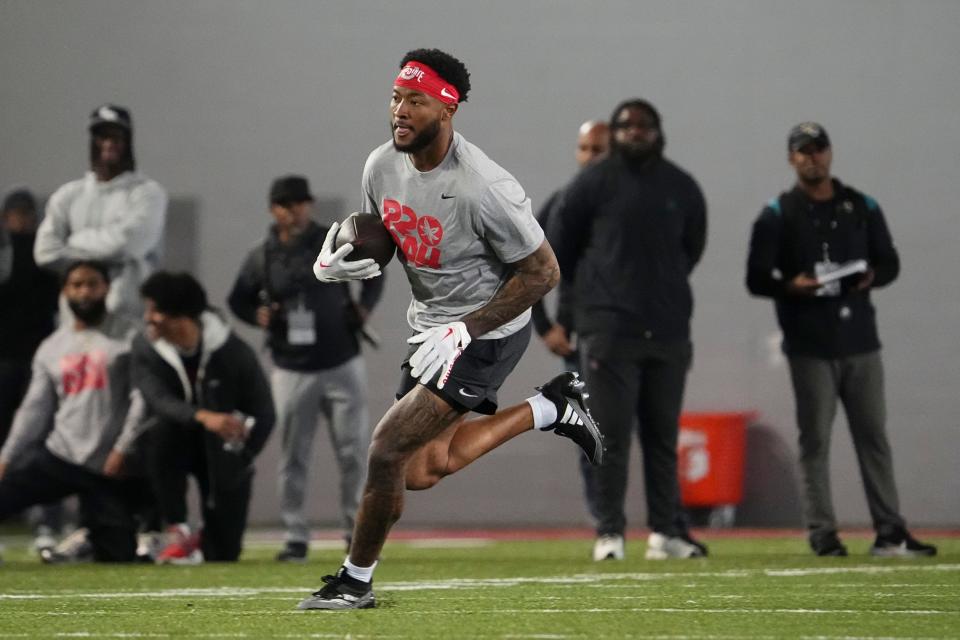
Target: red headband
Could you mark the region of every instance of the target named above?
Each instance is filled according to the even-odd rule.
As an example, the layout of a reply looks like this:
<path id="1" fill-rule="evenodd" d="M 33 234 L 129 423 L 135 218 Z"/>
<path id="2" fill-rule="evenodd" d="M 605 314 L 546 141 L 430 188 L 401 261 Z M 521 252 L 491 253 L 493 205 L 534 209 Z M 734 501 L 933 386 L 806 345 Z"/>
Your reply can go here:
<path id="1" fill-rule="evenodd" d="M 457 104 L 459 100 L 459 93 L 455 87 L 444 80 L 432 69 L 425 64 L 415 61 L 409 61 L 399 73 L 394 83 L 396 85 L 421 91 L 437 99 L 446 104 Z"/>

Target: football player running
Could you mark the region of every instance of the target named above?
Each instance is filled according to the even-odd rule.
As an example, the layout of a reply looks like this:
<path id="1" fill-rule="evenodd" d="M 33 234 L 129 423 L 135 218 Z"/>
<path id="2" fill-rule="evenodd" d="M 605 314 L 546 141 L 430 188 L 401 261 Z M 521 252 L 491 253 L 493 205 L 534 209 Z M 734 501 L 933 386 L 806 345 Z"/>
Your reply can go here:
<path id="1" fill-rule="evenodd" d="M 405 489 L 424 490 L 514 437 L 531 429 L 554 432 L 573 440 L 596 465 L 604 454 L 599 430 L 588 412 L 584 386 L 575 373 L 565 372 L 537 389 L 541 392 L 521 404 L 497 411 L 497 391 L 519 361 L 530 339 L 530 306 L 558 283 L 560 275 L 556 259 L 531 211 L 530 200 L 513 176 L 453 130 L 452 120 L 470 90 L 469 73 L 461 61 L 438 49 L 417 49 L 403 56 L 389 102 L 392 140 L 372 151 L 361 176 L 365 211 L 378 213 L 394 238 L 413 294 L 406 318 L 413 331 L 395 402 L 376 426 L 369 454 L 369 471 L 347 558 L 336 575 L 324 577 L 325 586 L 301 602 L 298 608 L 327 610 L 375 607 L 372 576 L 388 533 L 403 511 Z M 335 224 L 313 269 L 319 280 L 333 281 L 374 277 L 380 269 L 372 259 L 349 261 L 349 253 L 334 252 Z M 471 410 L 484 416 L 465 420 Z"/>

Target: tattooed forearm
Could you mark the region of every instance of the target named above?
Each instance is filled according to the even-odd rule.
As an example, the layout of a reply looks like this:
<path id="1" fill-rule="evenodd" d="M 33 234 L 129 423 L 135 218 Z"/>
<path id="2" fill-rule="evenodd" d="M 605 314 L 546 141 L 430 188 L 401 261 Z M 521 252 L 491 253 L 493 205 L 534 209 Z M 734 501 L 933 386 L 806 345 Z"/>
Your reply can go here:
<path id="1" fill-rule="evenodd" d="M 546 240 L 534 253 L 513 265 L 514 273 L 488 303 L 483 307 L 467 315 L 463 320 L 471 336 L 478 337 L 506 323 L 519 315 L 558 284 L 560 277 L 559 267 L 552 249 Z"/>

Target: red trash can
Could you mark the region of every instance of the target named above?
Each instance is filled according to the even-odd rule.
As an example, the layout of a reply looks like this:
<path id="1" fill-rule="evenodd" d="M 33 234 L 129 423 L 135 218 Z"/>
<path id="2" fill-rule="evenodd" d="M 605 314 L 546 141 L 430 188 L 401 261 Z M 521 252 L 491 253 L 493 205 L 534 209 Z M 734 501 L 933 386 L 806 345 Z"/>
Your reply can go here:
<path id="1" fill-rule="evenodd" d="M 724 413 L 685 413 L 681 414 L 678 444 L 678 467 L 682 504 L 686 507 L 718 507 L 739 504 L 742 498 L 747 425 L 755 416 L 755 412 L 728 412 Z"/>

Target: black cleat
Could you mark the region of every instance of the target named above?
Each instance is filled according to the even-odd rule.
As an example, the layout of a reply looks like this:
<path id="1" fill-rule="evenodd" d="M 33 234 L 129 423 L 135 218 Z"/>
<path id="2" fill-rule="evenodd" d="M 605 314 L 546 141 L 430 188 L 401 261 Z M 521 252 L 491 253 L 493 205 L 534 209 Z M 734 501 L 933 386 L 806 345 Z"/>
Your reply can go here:
<path id="1" fill-rule="evenodd" d="M 556 434 L 570 439 L 580 446 L 592 464 L 599 466 L 602 462 L 604 449 L 602 436 L 587 407 L 586 400 L 589 396 L 586 392 L 585 383 L 579 379 L 577 372 L 564 372 L 536 389 L 556 405 L 558 419 L 544 430 L 553 430 Z"/>
<path id="2" fill-rule="evenodd" d="M 346 568 L 341 566 L 336 575 L 329 575 L 322 578 L 325 584 L 321 589 L 299 603 L 297 609 L 302 610 L 334 610 L 374 608 L 376 604 L 375 598 L 372 588 L 372 583 L 368 583 L 352 578 L 346 574 Z"/>
<path id="3" fill-rule="evenodd" d="M 810 546 L 816 555 L 822 557 L 844 557 L 848 556 L 848 551 L 845 545 L 841 541 L 836 532 L 830 532 L 810 537 Z"/>
<path id="4" fill-rule="evenodd" d="M 914 538 L 904 529 L 900 529 L 889 535 L 878 535 L 873 545 L 870 549 L 870 554 L 879 557 L 914 557 L 935 556 L 937 552 L 937 547 L 931 544 L 923 543 Z"/>

